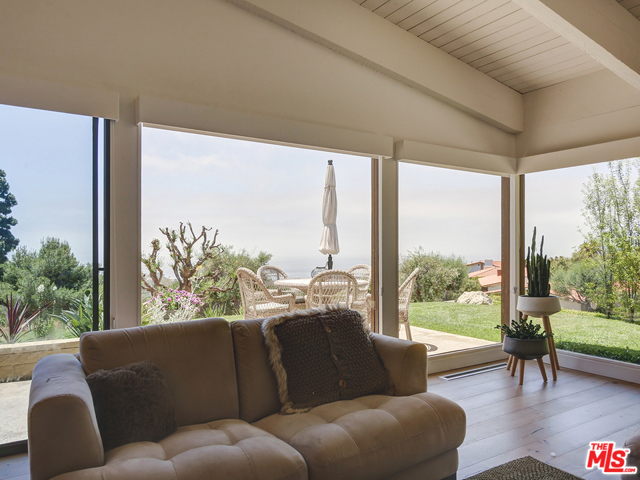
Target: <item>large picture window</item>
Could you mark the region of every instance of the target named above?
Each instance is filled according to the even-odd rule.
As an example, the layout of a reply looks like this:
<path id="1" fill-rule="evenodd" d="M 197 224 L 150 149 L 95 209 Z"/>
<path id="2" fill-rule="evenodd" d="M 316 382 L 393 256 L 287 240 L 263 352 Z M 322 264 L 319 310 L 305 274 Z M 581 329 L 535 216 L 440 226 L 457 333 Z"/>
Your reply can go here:
<path id="1" fill-rule="evenodd" d="M 371 266 L 371 158 L 363 157 L 146 127 L 143 131 L 142 168 L 142 324 L 215 316 L 233 320 L 260 314 L 246 311 L 237 274 L 239 267 L 257 275 L 261 266 L 269 265 L 276 268 L 261 271 L 261 280 L 270 292 L 261 294 L 254 308 L 264 316 L 287 307 L 271 297 L 294 294 L 297 307 L 304 306 L 305 284 L 316 272 L 329 267 L 329 255 L 319 251 L 324 226 L 323 202 L 328 161 L 332 159 L 337 199 L 337 227 L 339 252 L 332 254 L 332 270 L 347 270 L 357 265 Z M 299 281 L 297 287 L 280 287 L 271 283 L 286 276 Z"/>
<path id="2" fill-rule="evenodd" d="M 550 318 L 557 348 L 574 352 L 640 364 L 640 326 L 638 322 L 640 298 L 640 185 L 639 177 L 640 165 L 636 159 L 562 169 L 526 175 L 525 246 L 530 244 L 535 226 L 539 242 L 544 235 L 544 252 L 551 260 L 551 293 L 560 296 L 563 310 Z"/>
<path id="3" fill-rule="evenodd" d="M 501 323 L 501 287 L 503 280 L 508 282 L 508 271 L 503 275 L 501 257 L 501 177 L 405 163 L 399 165 L 399 280 L 401 285 L 415 272 L 414 287 L 406 306 L 401 302 L 400 309 L 408 307 L 408 325 L 400 326 L 400 338 L 407 338 L 410 330 L 412 339 L 427 344 L 429 355 L 445 353 L 494 344 L 501 341 L 500 332 L 493 327 Z"/>

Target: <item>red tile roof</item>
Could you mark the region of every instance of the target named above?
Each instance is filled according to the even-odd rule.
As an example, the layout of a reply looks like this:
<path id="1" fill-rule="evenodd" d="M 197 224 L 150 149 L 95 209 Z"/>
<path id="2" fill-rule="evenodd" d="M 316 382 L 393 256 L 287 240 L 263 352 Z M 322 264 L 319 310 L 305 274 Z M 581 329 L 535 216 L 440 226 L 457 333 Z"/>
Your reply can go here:
<path id="1" fill-rule="evenodd" d="M 481 270 L 479 270 L 472 272 L 468 274 L 469 278 L 484 277 L 493 275 L 497 275 L 497 272 L 501 269 L 498 267 L 488 267 Z"/>

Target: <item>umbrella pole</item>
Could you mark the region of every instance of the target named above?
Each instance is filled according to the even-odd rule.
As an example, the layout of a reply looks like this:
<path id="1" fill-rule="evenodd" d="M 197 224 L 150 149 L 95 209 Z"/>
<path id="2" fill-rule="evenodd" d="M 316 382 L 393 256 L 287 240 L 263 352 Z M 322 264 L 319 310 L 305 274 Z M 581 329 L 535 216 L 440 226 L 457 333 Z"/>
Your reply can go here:
<path id="1" fill-rule="evenodd" d="M 332 256 L 333 255 L 329 254 L 328 261 L 327 265 L 329 270 L 332 269 L 333 265 Z"/>

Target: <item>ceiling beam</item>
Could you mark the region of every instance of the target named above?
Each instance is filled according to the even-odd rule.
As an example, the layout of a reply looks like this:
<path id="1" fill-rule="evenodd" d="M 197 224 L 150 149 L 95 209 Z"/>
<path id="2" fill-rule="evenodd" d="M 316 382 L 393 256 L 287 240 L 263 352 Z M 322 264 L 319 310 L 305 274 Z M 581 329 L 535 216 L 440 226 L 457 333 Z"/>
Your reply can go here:
<path id="1" fill-rule="evenodd" d="M 251 13 L 265 19 L 406 85 L 427 94 L 511 133 L 523 131 L 523 102 L 520 94 L 466 64 L 349 0 L 225 0 Z"/>
<path id="2" fill-rule="evenodd" d="M 511 0 L 530 14 L 581 49 L 612 72 L 640 90 L 640 25 L 635 17 L 615 0 Z"/>

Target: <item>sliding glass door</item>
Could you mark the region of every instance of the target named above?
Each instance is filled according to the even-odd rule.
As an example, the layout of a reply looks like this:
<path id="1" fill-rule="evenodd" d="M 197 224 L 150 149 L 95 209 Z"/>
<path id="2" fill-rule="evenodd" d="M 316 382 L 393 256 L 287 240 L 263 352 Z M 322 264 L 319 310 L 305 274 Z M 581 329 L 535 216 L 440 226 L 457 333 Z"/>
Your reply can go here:
<path id="1" fill-rule="evenodd" d="M 85 331 L 109 328 L 109 240 L 109 167 L 110 122 L 103 119 L 0 105 L 0 305 L 0 406 L 4 420 L 0 427 L 0 442 L 5 454 L 26 448 L 27 405 L 31 374 L 36 360 L 52 353 L 77 353 L 78 336 Z M 14 318 L 8 313 L 6 306 L 20 305 L 20 314 Z"/>

